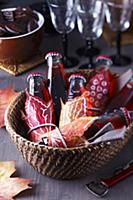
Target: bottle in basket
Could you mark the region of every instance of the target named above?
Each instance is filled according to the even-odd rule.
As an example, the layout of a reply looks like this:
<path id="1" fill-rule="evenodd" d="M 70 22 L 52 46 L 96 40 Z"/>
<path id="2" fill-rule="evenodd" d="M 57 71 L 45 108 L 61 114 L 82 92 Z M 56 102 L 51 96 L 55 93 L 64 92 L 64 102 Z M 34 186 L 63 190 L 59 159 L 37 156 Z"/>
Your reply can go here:
<path id="1" fill-rule="evenodd" d="M 113 63 L 111 59 L 107 56 L 103 55 L 101 55 L 97 57 L 96 60 L 96 64 L 97 68 L 102 68 L 100 67 L 109 68 L 111 67 Z"/>
<path id="2" fill-rule="evenodd" d="M 47 60 L 48 70 L 47 76 L 48 78 L 48 86 L 49 92 L 51 95 L 53 100 L 55 113 L 56 119 L 56 125 L 60 124 L 59 123 L 59 119 L 61 107 L 61 100 L 65 103 L 67 99 L 67 92 L 66 88 L 67 86 L 65 77 L 64 66 L 62 60 L 62 55 L 56 52 L 48 52 L 50 53 L 46 54 L 45 59 Z"/>
<path id="3" fill-rule="evenodd" d="M 47 103 L 50 99 L 51 98 L 47 87 L 46 82 L 43 75 L 38 73 L 34 74 L 30 74 L 27 79 L 28 87 L 29 88 L 27 88 L 30 95 L 38 97 L 45 101 Z"/>
<path id="4" fill-rule="evenodd" d="M 111 64 L 111 60 L 108 58 L 104 56 L 99 56 L 96 61 L 97 63 L 97 68 L 94 75 L 91 79 L 89 79 L 86 85 L 86 89 L 88 90 L 88 97 L 90 100 L 92 112 L 91 115 L 99 115 L 103 114 L 106 107 L 111 98 L 113 97 L 114 93 L 114 89 L 116 85 L 116 79 L 115 74 L 112 73 L 109 69 L 109 68 Z"/>
<path id="5" fill-rule="evenodd" d="M 54 114 L 53 103 L 47 87 L 46 81 L 44 79 L 43 75 L 42 75 L 38 73 L 33 73 L 35 74 L 30 74 L 27 79 L 28 84 L 28 88 L 26 94 L 25 110 L 26 114 L 26 121 L 30 129 L 28 133 L 28 136 L 30 140 L 35 142 L 39 142 L 41 141 L 43 136 L 45 137 L 45 133 L 46 133 L 51 130 L 52 125 L 50 124 L 54 123 Z"/>
<path id="6" fill-rule="evenodd" d="M 124 107 L 119 109 L 113 112 L 106 114 L 100 116 L 92 125 L 85 133 L 85 137 L 89 139 L 90 138 L 94 136 L 101 128 L 109 122 L 112 123 L 112 124 L 116 129 L 121 128 L 124 126 L 127 126 L 132 122 L 133 118 L 133 111 L 129 111 Z"/>
<path id="7" fill-rule="evenodd" d="M 86 80 L 84 76 L 77 74 L 72 74 L 69 78 L 69 84 L 70 82 L 69 86 L 68 95 L 68 100 L 71 100 L 78 96 L 81 96 L 85 90 L 85 87 L 84 86 L 86 82 Z"/>

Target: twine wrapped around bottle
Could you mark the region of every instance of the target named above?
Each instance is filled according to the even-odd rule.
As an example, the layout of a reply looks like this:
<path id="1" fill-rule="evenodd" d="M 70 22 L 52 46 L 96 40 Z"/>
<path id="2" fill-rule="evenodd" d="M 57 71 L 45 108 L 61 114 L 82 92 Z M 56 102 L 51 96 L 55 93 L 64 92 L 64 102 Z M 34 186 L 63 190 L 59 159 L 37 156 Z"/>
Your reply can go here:
<path id="1" fill-rule="evenodd" d="M 131 137 L 133 133 L 133 123 L 130 124 L 127 129 L 125 135 L 124 139 L 119 139 L 113 140 L 109 142 L 103 142 L 96 144 L 90 144 L 85 146 L 70 148 L 64 148 L 50 147 L 32 142 L 26 139 L 27 130 L 25 125 L 21 117 L 21 110 L 24 111 L 24 105 L 26 98 L 25 92 L 21 92 L 11 103 L 8 108 L 5 115 L 5 122 L 6 128 L 12 140 L 15 144 L 17 148 L 21 153 L 25 160 L 31 165 L 39 172 L 44 175 L 60 179 L 72 179 L 81 177 L 87 175 L 96 171 L 102 167 L 106 164 L 121 150 Z"/>

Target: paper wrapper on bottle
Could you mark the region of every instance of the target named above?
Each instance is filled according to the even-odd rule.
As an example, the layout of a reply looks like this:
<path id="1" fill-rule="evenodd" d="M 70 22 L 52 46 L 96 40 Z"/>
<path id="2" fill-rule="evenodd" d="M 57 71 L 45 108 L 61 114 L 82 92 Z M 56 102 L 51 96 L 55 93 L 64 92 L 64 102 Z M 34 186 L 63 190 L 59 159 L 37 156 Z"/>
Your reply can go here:
<path id="1" fill-rule="evenodd" d="M 95 115 L 100 115 L 104 112 L 105 108 L 107 105 L 110 99 L 114 94 L 114 90 L 116 83 L 116 76 L 111 73 L 109 69 L 107 69 L 103 68 L 103 69 L 98 70 L 96 74 L 89 80 L 86 86 L 87 90 L 87 91 L 84 95 L 87 99 L 88 97 L 91 103 L 91 107 L 92 111 L 90 114 L 94 116 Z"/>
<path id="2" fill-rule="evenodd" d="M 28 136 L 30 140 L 35 142 L 39 142 L 42 137 L 43 134 L 44 136 L 46 132 L 51 131 L 52 127 L 51 126 L 47 126 L 41 127 L 39 128 L 40 125 L 54 123 L 54 116 L 53 103 L 51 99 L 47 104 L 42 99 L 31 95 L 27 92 L 26 95 L 25 109 L 26 115 L 26 122 L 28 125 L 30 129 L 29 132 L 30 133 Z M 38 127 L 36 130 L 30 131 L 35 128 L 33 127 Z"/>

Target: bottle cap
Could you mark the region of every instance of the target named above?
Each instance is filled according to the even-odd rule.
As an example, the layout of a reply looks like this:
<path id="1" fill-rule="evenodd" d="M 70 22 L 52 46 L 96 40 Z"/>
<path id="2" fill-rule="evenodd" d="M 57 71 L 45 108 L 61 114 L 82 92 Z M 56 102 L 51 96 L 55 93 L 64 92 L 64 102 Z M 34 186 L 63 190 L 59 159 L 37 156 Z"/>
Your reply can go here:
<path id="1" fill-rule="evenodd" d="M 103 55 L 101 55 L 97 57 L 96 60 L 96 65 L 99 66 L 101 65 L 105 67 L 109 67 L 112 66 L 113 63 L 110 57 Z"/>
<path id="2" fill-rule="evenodd" d="M 83 75 L 77 74 L 74 74 L 70 75 L 70 76 L 68 80 L 69 82 L 73 79 L 78 78 L 82 79 L 84 82 L 85 83 L 86 83 L 86 79 Z"/>
<path id="3" fill-rule="evenodd" d="M 58 59 L 62 59 L 62 55 L 60 53 L 56 52 L 50 52 L 46 54 L 45 59 L 46 61 L 50 55 L 51 56 L 54 58 L 54 57 L 58 57 Z"/>
<path id="4" fill-rule="evenodd" d="M 44 79 L 44 75 L 40 73 L 33 73 L 29 74 L 27 78 L 27 83 L 31 77 L 39 77 L 43 79 Z"/>

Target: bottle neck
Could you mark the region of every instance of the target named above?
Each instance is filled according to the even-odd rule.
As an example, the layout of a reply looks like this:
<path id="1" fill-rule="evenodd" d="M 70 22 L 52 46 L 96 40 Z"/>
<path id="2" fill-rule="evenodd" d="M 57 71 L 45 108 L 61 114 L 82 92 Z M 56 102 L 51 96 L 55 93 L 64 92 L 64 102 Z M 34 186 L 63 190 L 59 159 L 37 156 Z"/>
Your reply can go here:
<path id="1" fill-rule="evenodd" d="M 46 102 L 48 102 L 50 99 L 50 97 L 47 86 L 44 79 L 41 77 L 31 77 L 28 82 L 28 91 L 30 95 L 37 97 L 45 101 Z"/>
<path id="2" fill-rule="evenodd" d="M 84 90 L 84 81 L 83 80 L 79 78 L 74 78 L 76 79 L 72 79 L 70 82 L 69 90 L 68 95 L 68 99 L 70 100 L 78 96 L 81 96 Z"/>
<path id="3" fill-rule="evenodd" d="M 63 64 L 62 59 L 57 57 L 58 56 L 54 56 L 53 59 L 53 68 L 61 68 L 59 67 L 63 66 Z"/>

